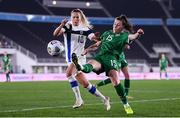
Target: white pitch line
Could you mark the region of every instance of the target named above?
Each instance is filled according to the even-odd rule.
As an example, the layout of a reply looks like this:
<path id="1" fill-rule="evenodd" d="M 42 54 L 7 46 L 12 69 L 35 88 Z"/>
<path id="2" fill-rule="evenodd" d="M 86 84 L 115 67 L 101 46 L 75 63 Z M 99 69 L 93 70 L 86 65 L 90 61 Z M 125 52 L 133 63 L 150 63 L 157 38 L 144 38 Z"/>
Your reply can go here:
<path id="1" fill-rule="evenodd" d="M 148 100 L 144 100 L 130 101 L 129 103 L 143 102 L 150 102 L 163 101 L 176 100 L 180 100 L 180 98 L 164 98 L 160 99 L 154 99 Z"/>
<path id="2" fill-rule="evenodd" d="M 30 108 L 26 109 L 14 110 L 10 110 L 0 111 L 0 113 L 7 112 L 14 112 L 29 111 L 38 110 L 47 109 L 62 108 L 69 108 L 73 106 L 71 105 L 67 105 L 65 106 L 60 106 L 48 107 L 44 107 Z M 156 99 L 142 100 L 129 101 L 129 103 L 135 103 L 148 102 L 152 102 L 163 101 L 176 100 L 180 100 L 180 98 L 164 98 L 160 99 Z M 97 103 L 93 104 L 86 104 L 86 106 L 98 105 L 102 105 L 104 103 Z M 119 103 L 121 102 L 111 102 L 111 104 L 114 104 Z"/>

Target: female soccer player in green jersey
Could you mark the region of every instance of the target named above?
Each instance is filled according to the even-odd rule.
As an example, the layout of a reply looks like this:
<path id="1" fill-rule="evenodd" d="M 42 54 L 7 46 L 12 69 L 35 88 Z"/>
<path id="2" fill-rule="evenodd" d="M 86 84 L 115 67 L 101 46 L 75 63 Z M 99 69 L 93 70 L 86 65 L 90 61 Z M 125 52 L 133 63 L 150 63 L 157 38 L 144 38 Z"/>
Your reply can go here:
<path id="1" fill-rule="evenodd" d="M 8 58 L 7 52 L 4 52 L 4 55 L 2 59 L 3 63 L 3 66 L 4 72 L 6 75 L 6 82 L 10 82 L 10 75 L 9 75 L 11 71 L 11 63 L 10 65 L 11 61 L 9 57 Z"/>
<path id="2" fill-rule="evenodd" d="M 131 32 L 131 30 L 132 28 L 127 19 L 126 16 L 123 15 L 116 18 L 115 18 L 113 26 L 113 32 L 112 30 L 104 32 L 102 36 L 100 37 L 101 41 L 100 40 L 97 44 L 98 47 L 101 43 L 101 47 L 99 52 L 95 57 L 94 59 L 89 61 L 88 64 L 82 65 L 81 66 L 78 62 L 78 58 L 74 52 L 72 55 L 72 60 L 77 70 L 82 71 L 86 73 L 89 73 L 94 70 L 97 71 L 101 69 L 103 67 L 108 77 L 110 77 L 112 83 L 114 87 L 124 106 L 125 110 L 127 114 L 133 114 L 133 111 L 128 103 L 127 99 L 125 95 L 124 88 L 121 84 L 120 82 L 118 70 L 119 70 L 118 65 L 118 61 L 120 57 L 121 52 L 122 53 L 125 46 L 129 41 L 130 40 L 134 40 L 142 34 L 144 33 L 142 29 L 139 29 L 135 34 L 131 35 L 130 36 L 128 32 L 125 31 L 127 30 Z"/>
<path id="3" fill-rule="evenodd" d="M 165 74 L 167 80 L 168 78 L 167 69 L 168 65 L 168 61 L 166 57 L 165 58 L 165 54 L 161 54 L 161 58 L 159 59 L 160 73 L 160 80 L 162 77 L 162 73 L 164 70 Z"/>

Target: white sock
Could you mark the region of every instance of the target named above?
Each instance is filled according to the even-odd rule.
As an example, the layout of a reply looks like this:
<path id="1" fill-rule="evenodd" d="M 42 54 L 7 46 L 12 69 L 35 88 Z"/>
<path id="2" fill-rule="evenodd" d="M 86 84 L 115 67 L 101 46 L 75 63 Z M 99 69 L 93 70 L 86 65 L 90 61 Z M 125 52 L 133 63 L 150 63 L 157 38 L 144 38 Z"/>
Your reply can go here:
<path id="1" fill-rule="evenodd" d="M 74 76 L 69 76 L 71 77 L 68 77 L 69 82 L 74 93 L 74 94 L 77 102 L 77 100 L 82 100 L 82 99 L 79 88 L 77 81 Z"/>
<path id="2" fill-rule="evenodd" d="M 103 100 L 105 100 L 106 99 L 104 95 L 96 88 L 95 89 L 95 85 L 94 87 L 93 85 L 89 83 L 88 87 L 87 88 L 90 93 L 95 95 L 95 96 L 99 97 Z"/>

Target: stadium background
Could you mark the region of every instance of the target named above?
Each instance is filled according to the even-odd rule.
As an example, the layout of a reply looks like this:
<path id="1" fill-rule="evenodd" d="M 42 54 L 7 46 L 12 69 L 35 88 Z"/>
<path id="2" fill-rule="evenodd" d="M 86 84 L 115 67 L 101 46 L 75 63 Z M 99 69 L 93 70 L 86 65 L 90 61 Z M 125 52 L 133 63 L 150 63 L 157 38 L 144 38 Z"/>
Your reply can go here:
<path id="1" fill-rule="evenodd" d="M 62 19 L 69 16 L 70 11 L 74 8 L 81 8 L 89 19 L 94 28 L 95 31 L 103 32 L 112 28 L 113 18 L 121 14 L 127 15 L 131 22 L 135 27 L 135 29 L 140 28 L 144 28 L 145 34 L 142 38 L 131 45 L 131 49 L 125 52 L 130 67 L 130 71 L 135 72 L 148 72 L 151 66 L 155 72 L 159 71 L 158 65 L 159 61 L 159 54 L 164 53 L 167 55 L 170 67 L 169 70 L 171 72 L 177 71 L 178 65 L 180 65 L 180 47 L 179 34 L 178 34 L 180 22 L 178 18 L 180 17 L 179 13 L 180 9 L 178 6 L 180 1 L 176 0 L 145 0 L 129 1 L 131 0 L 113 1 L 106 0 L 98 1 L 94 0 L 88 1 L 80 1 L 82 0 L 75 1 L 71 1 L 35 0 L 29 0 L 25 1 L 17 0 L 13 1 L 9 0 L 2 0 L 0 3 L 0 15 L 1 13 L 0 22 L 0 33 L 2 49 L 1 50 L 1 57 L 4 50 L 8 51 L 12 59 L 13 67 L 13 73 L 21 73 L 23 69 L 27 73 L 59 73 L 64 72 L 66 66 L 64 56 L 64 54 L 58 58 L 51 57 L 46 50 L 47 43 L 51 40 L 56 39 L 63 41 L 63 37 L 53 37 L 52 33 Z M 93 52 L 88 55 L 89 60 L 97 52 Z M 88 40 L 87 46 L 92 43 Z M 22 61 L 22 59 L 28 60 L 30 61 Z"/>
<path id="2" fill-rule="evenodd" d="M 94 27 L 95 31 L 103 32 L 112 28 L 113 18 L 122 14 L 126 14 L 136 29 L 141 28 L 145 30 L 145 35 L 133 43 L 130 50 L 126 50 L 125 54 L 129 64 L 131 79 L 140 79 L 137 81 L 132 81 L 131 95 L 135 97 L 134 101 L 130 101 L 135 109 L 135 116 L 162 116 L 180 116 L 179 111 L 179 97 L 180 61 L 180 37 L 179 33 L 180 29 L 180 0 L 63 0 L 0 0 L 0 59 L 2 58 L 4 51 L 7 51 L 11 58 L 13 66 L 13 73 L 11 76 L 12 81 L 22 81 L 18 82 L 4 83 L 6 77 L 0 69 L 0 94 L 1 98 L 0 103 L 0 116 L 69 116 L 71 117 L 76 115 L 81 117 L 90 116 L 127 116 L 123 112 L 122 108 L 119 108 L 119 104 L 116 105 L 117 100 L 112 92 L 112 87 L 109 86 L 102 89 L 103 92 L 112 96 L 113 109 L 108 113 L 101 107 L 99 101 L 92 101 L 94 98 L 82 90 L 82 93 L 85 97 L 87 105 L 85 108 L 80 111 L 71 110 L 69 105 L 73 103 L 72 93 L 66 80 L 65 75 L 66 64 L 64 54 L 57 58 L 49 56 L 46 49 L 48 42 L 55 39 L 63 41 L 63 37 L 53 37 L 52 33 L 62 19 L 69 16 L 72 9 L 77 8 L 82 9 Z M 168 72 L 170 77 L 169 81 L 163 80 L 165 79 L 159 81 L 159 55 L 164 52 L 168 58 L 169 64 Z M 99 80 L 104 79 L 104 75 L 98 76 L 94 74 L 88 74 L 88 78 L 93 78 Z M 93 52 L 87 55 L 89 60 L 97 53 Z M 21 82 L 24 81 L 50 81 L 52 82 Z M 153 73 L 148 72 L 152 66 Z M 88 41 L 86 47 L 92 43 Z M 92 113 L 93 109 L 97 111 L 93 114 Z M 72 113 L 68 114 L 70 109 Z M 121 79 L 123 79 L 123 75 L 121 75 Z M 51 81 L 55 79 L 55 83 Z M 64 80 L 59 82 L 58 80 Z"/>

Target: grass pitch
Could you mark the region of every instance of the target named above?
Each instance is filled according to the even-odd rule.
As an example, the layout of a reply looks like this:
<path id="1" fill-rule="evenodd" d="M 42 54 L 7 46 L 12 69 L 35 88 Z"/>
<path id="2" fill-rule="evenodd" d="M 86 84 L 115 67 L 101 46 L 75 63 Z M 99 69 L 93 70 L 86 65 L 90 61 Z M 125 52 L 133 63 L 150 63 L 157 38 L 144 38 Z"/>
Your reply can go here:
<path id="1" fill-rule="evenodd" d="M 68 82 L 61 81 L 49 82 L 20 82 L 4 83 L 0 83 L 0 117 L 11 117 L 15 116 L 20 117 L 77 117 L 124 117 L 128 116 L 133 117 L 165 117 L 163 116 L 169 117 L 176 116 L 180 117 L 180 80 L 132 80 L 131 83 L 130 95 L 134 99 L 129 99 L 129 103 L 134 111 L 134 115 L 127 115 L 124 110 L 122 105 L 114 89 L 111 84 L 100 88 L 99 89 L 103 94 L 111 98 L 111 105 L 112 107 L 110 111 L 107 111 L 101 101 L 97 98 L 88 93 L 86 89 L 80 88 L 85 104 L 84 106 L 78 109 L 72 109 L 72 105 L 74 104 L 74 98 L 73 93 L 70 87 Z M 90 81 L 95 84 L 98 81 Z"/>

